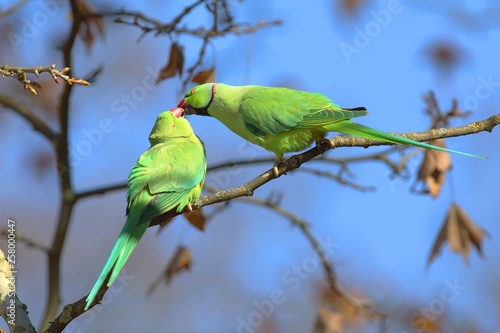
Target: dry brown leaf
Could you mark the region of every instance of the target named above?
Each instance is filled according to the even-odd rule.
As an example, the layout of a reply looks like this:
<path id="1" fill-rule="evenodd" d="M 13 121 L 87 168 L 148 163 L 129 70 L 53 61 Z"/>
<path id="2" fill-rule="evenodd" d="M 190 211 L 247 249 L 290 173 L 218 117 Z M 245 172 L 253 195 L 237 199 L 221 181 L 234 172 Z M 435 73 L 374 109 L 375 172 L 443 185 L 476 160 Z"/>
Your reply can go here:
<path id="1" fill-rule="evenodd" d="M 443 244 L 448 241 L 450 249 L 454 252 L 461 254 L 466 264 L 470 264 L 468 258 L 471 250 L 471 244 L 475 247 L 478 253 L 481 257 L 483 256 L 482 249 L 482 242 L 485 235 L 488 235 L 487 231 L 476 224 L 472 220 L 461 207 L 453 203 L 450 208 L 446 217 L 443 225 L 435 241 L 427 262 L 429 266 L 438 254 L 439 254 Z"/>
<path id="2" fill-rule="evenodd" d="M 203 209 L 197 209 L 195 210 L 190 212 L 188 211 L 183 214 L 187 221 L 192 225 L 198 229 L 202 231 L 204 231 L 207 220 L 202 210 Z"/>
<path id="3" fill-rule="evenodd" d="M 181 77 L 183 70 L 184 62 L 184 58 L 183 47 L 178 44 L 179 43 L 172 43 L 170 48 L 168 61 L 166 65 L 161 69 L 156 80 L 156 84 L 168 78 L 173 77 L 178 73 Z"/>
<path id="4" fill-rule="evenodd" d="M 421 180 L 425 182 L 428 187 L 422 193 L 429 193 L 434 199 L 438 196 L 444 183 L 446 172 L 451 169 L 451 158 L 448 152 L 426 149 L 424 159 L 419 169 L 417 180 Z M 445 148 L 444 139 L 437 139 L 428 143 Z"/>
<path id="5" fill-rule="evenodd" d="M 104 38 L 105 32 L 105 26 L 103 17 L 93 16 L 85 16 L 82 22 L 84 26 L 80 30 L 80 35 L 85 44 L 87 52 L 90 52 L 95 40 L 94 29 L 96 29 L 100 36 Z M 83 0 L 78 1 L 79 11 L 82 15 L 89 14 L 96 14 L 98 13 L 90 3 Z"/>
<path id="6" fill-rule="evenodd" d="M 343 333 L 342 319 L 342 315 L 336 312 L 331 311 L 325 307 L 321 307 L 318 311 L 314 328 L 314 333 Z"/>
<path id="7" fill-rule="evenodd" d="M 447 219 L 447 236 L 450 249 L 454 252 L 460 253 L 463 257 L 468 264 L 468 256 L 470 252 L 470 247 L 468 233 L 465 229 L 461 227 L 457 213 L 457 206 L 453 204 L 451 209 L 450 207 L 449 213 Z"/>
<path id="8" fill-rule="evenodd" d="M 148 292 L 150 295 L 161 281 L 164 278 L 167 285 L 173 276 L 184 270 L 189 270 L 190 266 L 191 266 L 192 260 L 191 254 L 189 249 L 183 246 L 179 246 L 176 251 L 162 275 L 150 286 Z"/>
<path id="9" fill-rule="evenodd" d="M 193 82 L 200 84 L 206 83 L 215 82 L 215 67 L 210 69 L 198 72 L 191 80 Z"/>
<path id="10" fill-rule="evenodd" d="M 176 252 L 170 262 L 164 274 L 165 276 L 167 285 L 172 277 L 183 270 L 189 270 L 192 260 L 191 254 L 189 249 L 183 246 L 179 246 Z"/>
<path id="11" fill-rule="evenodd" d="M 472 243 L 472 244 L 476 249 L 481 257 L 483 257 L 482 248 L 482 241 L 485 236 L 489 235 L 486 230 L 482 228 L 476 224 L 474 222 L 460 206 L 456 206 L 457 212 L 457 217 L 464 227 L 464 229 L 468 230 L 469 239 Z"/>

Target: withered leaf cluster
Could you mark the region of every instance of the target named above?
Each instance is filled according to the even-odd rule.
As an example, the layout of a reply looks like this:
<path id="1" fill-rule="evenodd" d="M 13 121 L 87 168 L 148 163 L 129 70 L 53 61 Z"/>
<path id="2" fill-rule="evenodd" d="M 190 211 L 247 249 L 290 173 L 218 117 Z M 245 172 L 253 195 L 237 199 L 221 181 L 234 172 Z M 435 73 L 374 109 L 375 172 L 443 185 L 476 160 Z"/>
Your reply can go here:
<path id="1" fill-rule="evenodd" d="M 174 41 L 171 45 L 167 62 L 165 66 L 161 69 L 156 80 L 157 84 L 165 79 L 175 77 L 177 74 L 180 78 L 183 74 L 185 57 L 184 54 L 184 48 L 180 45 Z M 194 75 L 191 79 L 191 81 L 200 84 L 206 83 L 215 81 L 215 68 L 210 68 L 210 69 L 201 71 Z"/>
<path id="2" fill-rule="evenodd" d="M 429 266 L 439 253 L 444 243 L 448 242 L 450 249 L 454 252 L 461 254 L 465 262 L 469 265 L 469 254 L 471 250 L 471 246 L 475 247 L 479 255 L 482 256 L 482 243 L 484 236 L 488 234 L 486 230 L 476 224 L 461 207 L 454 203 L 450 207 L 441 229 L 435 241 L 427 262 Z"/>

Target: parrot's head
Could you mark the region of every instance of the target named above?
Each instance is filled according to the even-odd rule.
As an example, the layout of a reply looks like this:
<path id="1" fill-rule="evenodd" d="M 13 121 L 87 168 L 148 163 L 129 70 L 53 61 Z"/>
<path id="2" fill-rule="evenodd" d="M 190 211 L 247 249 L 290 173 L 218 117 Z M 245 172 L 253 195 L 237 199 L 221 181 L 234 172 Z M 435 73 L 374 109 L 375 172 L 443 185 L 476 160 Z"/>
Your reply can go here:
<path id="1" fill-rule="evenodd" d="M 210 116 L 208 109 L 216 95 L 216 91 L 217 83 L 204 83 L 206 84 L 199 85 L 189 90 L 185 95 L 183 100 L 179 103 L 178 107 L 184 109 L 186 114 L 194 114 L 199 115 Z"/>
<path id="2" fill-rule="evenodd" d="M 174 109 L 173 111 L 167 111 L 160 114 L 157 119 L 149 136 L 149 140 L 152 145 L 156 143 L 164 141 L 171 138 L 180 137 L 188 137 L 194 134 L 191 126 L 186 118 L 178 116 Z"/>

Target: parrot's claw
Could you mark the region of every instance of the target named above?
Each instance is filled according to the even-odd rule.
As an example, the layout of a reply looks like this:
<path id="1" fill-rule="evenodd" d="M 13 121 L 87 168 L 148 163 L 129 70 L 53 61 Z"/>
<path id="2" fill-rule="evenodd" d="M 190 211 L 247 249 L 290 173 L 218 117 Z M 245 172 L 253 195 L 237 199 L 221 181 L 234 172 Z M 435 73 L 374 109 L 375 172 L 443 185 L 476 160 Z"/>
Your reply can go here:
<path id="1" fill-rule="evenodd" d="M 273 170 L 272 168 L 275 177 L 277 178 L 279 176 L 279 172 L 278 168 L 281 163 L 287 163 L 287 159 L 283 157 L 276 159 L 273 165 Z"/>
<path id="2" fill-rule="evenodd" d="M 191 203 L 188 203 L 187 205 L 187 209 L 190 213 L 191 212 L 193 211 Z"/>
<path id="3" fill-rule="evenodd" d="M 321 143 L 325 143 L 331 148 L 329 149 L 334 149 L 335 147 L 334 142 L 333 144 L 332 140 L 324 138 L 324 139 L 317 141 L 316 140 L 316 145 L 317 149 L 321 151 L 322 155 L 327 149 L 322 149 L 321 145 L 323 144 Z"/>

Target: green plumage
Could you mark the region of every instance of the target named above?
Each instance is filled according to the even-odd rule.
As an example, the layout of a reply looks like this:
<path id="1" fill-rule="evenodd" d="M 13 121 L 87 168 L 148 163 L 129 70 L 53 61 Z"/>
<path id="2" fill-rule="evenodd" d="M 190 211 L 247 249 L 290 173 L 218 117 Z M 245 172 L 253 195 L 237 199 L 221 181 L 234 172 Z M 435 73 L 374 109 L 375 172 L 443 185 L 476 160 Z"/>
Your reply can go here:
<path id="1" fill-rule="evenodd" d="M 151 146 L 138 160 L 132 169 L 128 180 L 127 207 L 127 218 L 125 224 L 97 281 L 88 296 L 85 309 L 88 309 L 93 302 L 99 290 L 110 274 L 107 287 L 113 283 L 132 252 L 154 218 L 175 208 L 179 213 L 187 205 L 200 197 L 205 176 L 206 168 L 206 158 L 203 144 L 193 131 L 188 121 L 184 118 L 175 118 L 171 112 L 163 112 L 157 119 L 149 137 Z"/>
<path id="2" fill-rule="evenodd" d="M 309 146 L 314 142 L 320 142 L 328 132 L 339 132 L 356 136 L 399 144 L 406 144 L 424 148 L 433 149 L 474 157 L 485 158 L 479 156 L 435 146 L 394 135 L 354 123 L 349 119 L 366 115 L 367 111 L 362 107 L 351 109 L 341 108 L 326 97 L 320 94 L 304 92 L 291 89 L 259 86 L 233 86 L 222 84 L 207 83 L 193 88 L 185 94 L 185 100 L 178 105 L 185 108 L 187 114 L 212 115 L 241 137 L 274 153 L 279 160 L 285 152 L 301 151 Z"/>

